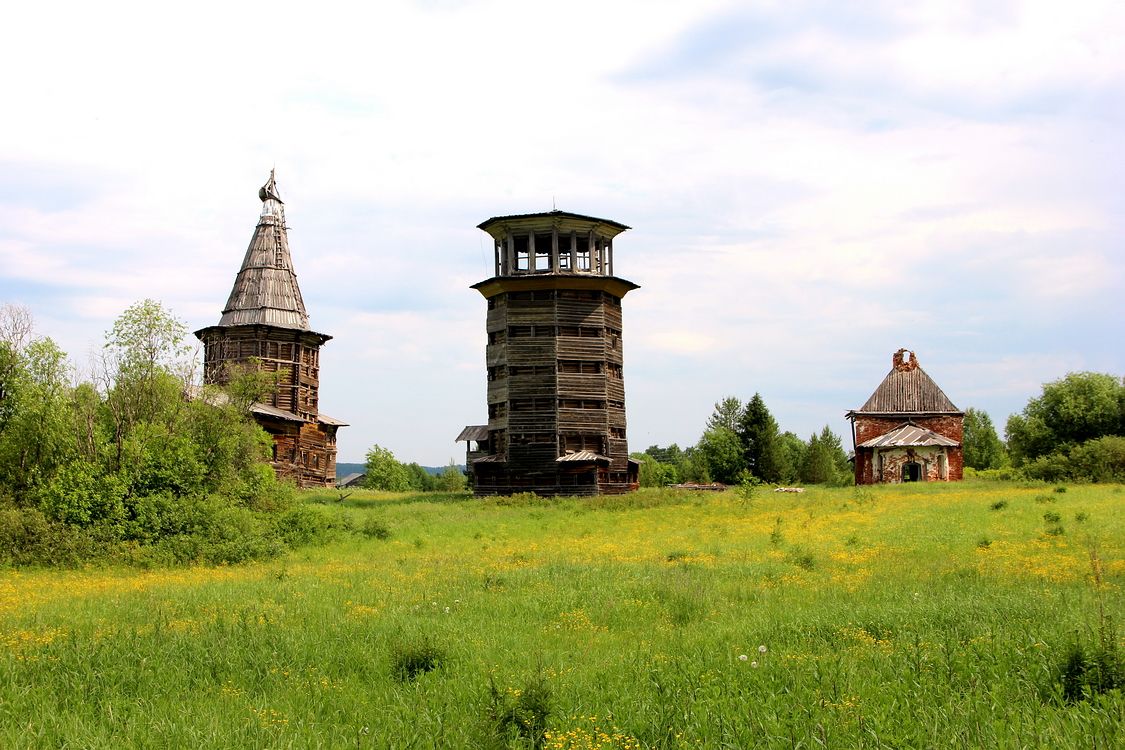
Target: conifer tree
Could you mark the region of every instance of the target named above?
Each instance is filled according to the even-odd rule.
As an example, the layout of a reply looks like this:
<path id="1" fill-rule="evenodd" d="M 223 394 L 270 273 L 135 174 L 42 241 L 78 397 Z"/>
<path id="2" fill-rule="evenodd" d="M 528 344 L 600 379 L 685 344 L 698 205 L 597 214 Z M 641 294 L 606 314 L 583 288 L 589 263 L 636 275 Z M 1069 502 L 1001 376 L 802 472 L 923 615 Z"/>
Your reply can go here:
<path id="1" fill-rule="evenodd" d="M 782 480 L 784 471 L 784 458 L 781 448 L 779 427 L 758 392 L 746 405 L 739 423 L 738 435 L 742 443 L 747 466 L 754 476 L 766 482 L 778 482 Z"/>

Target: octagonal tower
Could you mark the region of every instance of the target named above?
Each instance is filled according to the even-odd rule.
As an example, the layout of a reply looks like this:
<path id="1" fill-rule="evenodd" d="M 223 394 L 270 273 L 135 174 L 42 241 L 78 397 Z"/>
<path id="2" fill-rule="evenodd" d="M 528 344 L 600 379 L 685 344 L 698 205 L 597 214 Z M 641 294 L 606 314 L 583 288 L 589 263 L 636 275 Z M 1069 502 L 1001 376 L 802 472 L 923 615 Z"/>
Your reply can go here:
<path id="1" fill-rule="evenodd" d="M 554 210 L 547 213 L 492 217 L 478 226 L 494 239 L 494 276 L 473 286 L 487 299 L 486 345 L 488 432 L 476 427 L 478 447 L 468 467 L 477 496 L 532 491 L 542 495 L 589 495 L 627 492 L 637 487 L 638 465 L 628 458 L 623 370 L 622 297 L 639 286 L 614 275 L 613 240 L 628 227 L 618 222 Z"/>

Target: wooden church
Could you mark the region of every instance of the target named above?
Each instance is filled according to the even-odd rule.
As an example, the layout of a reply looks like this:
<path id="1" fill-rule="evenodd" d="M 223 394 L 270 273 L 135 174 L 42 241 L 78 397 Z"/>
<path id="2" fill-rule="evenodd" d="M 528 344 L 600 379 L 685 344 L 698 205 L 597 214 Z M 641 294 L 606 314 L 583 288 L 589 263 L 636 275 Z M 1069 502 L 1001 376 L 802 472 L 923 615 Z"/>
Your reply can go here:
<path id="1" fill-rule="evenodd" d="M 863 406 L 846 414 L 853 428 L 855 484 L 865 484 L 928 481 L 960 481 L 963 473 L 963 414 L 920 366 L 913 352 L 901 348 L 893 355 L 891 370 Z"/>
<path id="2" fill-rule="evenodd" d="M 250 408 L 255 419 L 272 437 L 272 466 L 280 477 L 293 480 L 300 487 L 334 487 L 336 476 L 336 433 L 345 423 L 319 413 L 319 349 L 332 336 L 312 331 L 296 277 L 288 243 L 284 209 L 272 170 L 268 182 L 258 191 L 262 206 L 260 217 L 218 324 L 194 332 L 204 345 L 204 383 L 223 385 L 239 372 L 251 367 L 274 374 L 275 385 L 268 397 Z"/>
<path id="3" fill-rule="evenodd" d="M 456 439 L 468 441 L 468 471 L 477 496 L 531 491 L 541 495 L 590 495 L 628 492 L 638 487 L 638 465 L 628 455 L 623 367 L 622 297 L 639 286 L 614 274 L 613 240 L 628 227 L 618 222 L 554 210 L 546 213 L 492 217 L 478 226 L 493 238 L 494 276 L 472 286 L 486 299 L 486 355 L 488 425 L 468 425 Z"/>

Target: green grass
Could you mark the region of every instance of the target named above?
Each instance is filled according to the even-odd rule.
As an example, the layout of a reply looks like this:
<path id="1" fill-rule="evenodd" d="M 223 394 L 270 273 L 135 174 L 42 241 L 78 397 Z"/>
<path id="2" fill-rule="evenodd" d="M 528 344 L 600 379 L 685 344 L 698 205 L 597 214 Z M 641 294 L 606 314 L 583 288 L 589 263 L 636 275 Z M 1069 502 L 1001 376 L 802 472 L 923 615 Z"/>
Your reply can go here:
<path id="1" fill-rule="evenodd" d="M 647 491 L 626 497 L 550 500 L 525 497 L 474 500 L 465 495 L 309 495 L 356 532 L 268 563 L 231 567 L 156 570 L 0 571 L 0 747 L 372 747 L 377 748 L 1116 747 L 1125 733 L 1125 701 L 1119 688 L 1066 700 L 1059 674 L 1077 644 L 1123 649 L 1111 626 L 1125 614 L 1125 492 L 1121 486 L 1071 486 L 1065 494 L 1040 485 L 974 482 L 955 485 L 820 489 L 792 495 Z"/>

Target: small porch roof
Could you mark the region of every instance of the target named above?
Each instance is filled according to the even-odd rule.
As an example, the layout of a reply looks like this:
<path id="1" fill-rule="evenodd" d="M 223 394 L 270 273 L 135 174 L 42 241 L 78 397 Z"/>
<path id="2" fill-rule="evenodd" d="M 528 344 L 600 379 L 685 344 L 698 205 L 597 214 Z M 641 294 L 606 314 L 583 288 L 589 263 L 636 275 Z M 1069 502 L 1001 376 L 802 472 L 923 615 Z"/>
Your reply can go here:
<path id="1" fill-rule="evenodd" d="M 955 447 L 960 443 L 934 432 L 911 423 L 907 422 L 884 434 L 860 443 L 857 447 L 862 448 L 924 447 L 930 446 Z"/>
<path id="2" fill-rule="evenodd" d="M 489 439 L 489 430 L 488 425 L 469 425 L 464 427 L 455 439 L 455 442 L 466 441 L 483 441 Z"/>
<path id="3" fill-rule="evenodd" d="M 575 452 L 566 454 L 557 458 L 555 462 L 601 462 L 610 463 L 610 458 L 592 451 L 577 451 Z"/>

